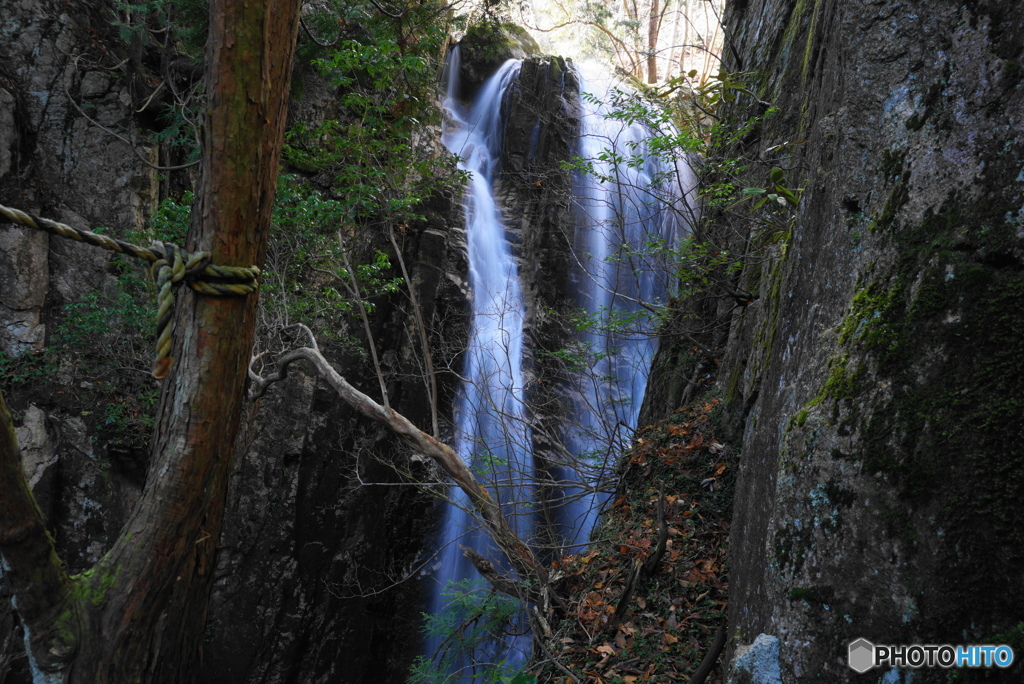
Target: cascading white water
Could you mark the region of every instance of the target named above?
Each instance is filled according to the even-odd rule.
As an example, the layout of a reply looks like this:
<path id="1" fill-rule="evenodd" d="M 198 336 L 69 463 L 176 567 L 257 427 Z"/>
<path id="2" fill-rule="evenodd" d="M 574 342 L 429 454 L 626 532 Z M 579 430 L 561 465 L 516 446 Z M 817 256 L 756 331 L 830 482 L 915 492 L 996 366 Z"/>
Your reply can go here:
<path id="1" fill-rule="evenodd" d="M 656 321 L 649 308 L 662 306 L 670 288 L 670 250 L 693 220 L 695 178 L 684 157 L 651 149 L 652 130 L 639 121 L 625 121 L 613 115 L 612 98 L 624 95 L 616 91 L 617 84 L 600 66 L 585 63 L 579 70 L 582 113 L 575 154 L 590 167 L 577 173 L 574 183 L 577 273 L 577 304 L 596 324 L 579 339 L 592 364 L 587 371 L 576 375 L 572 410 L 563 433 L 566 449 L 581 464 L 560 473 L 565 480 L 581 483 L 568 497 L 560 518 L 567 542 L 586 543 L 604 499 L 586 486 L 600 482 L 633 435 L 647 382 L 648 371 L 656 349 Z"/>
<path id="2" fill-rule="evenodd" d="M 505 236 L 505 228 L 492 194 L 494 170 L 499 160 L 502 133 L 500 105 L 505 90 L 518 74 L 519 62 L 511 60 L 486 82 L 469 112 L 464 114 L 454 96 L 458 71 L 458 51 L 454 51 L 449 66 L 446 131 L 442 139 L 447 148 L 462 159 L 458 167 L 469 174 L 464 202 L 472 309 L 470 336 L 463 368 L 464 381 L 455 406 L 456 449 L 495 495 L 509 523 L 521 539 L 529 539 L 533 531 L 531 504 L 533 466 L 530 431 L 526 420 L 522 366 L 522 345 L 525 308 L 515 263 Z M 452 582 L 479 576 L 464 556 L 458 546 L 465 545 L 499 562 L 500 558 L 486 532 L 480 529 L 471 514 L 468 498 L 460 491 L 454 491 L 443 522 L 439 568 L 435 576 L 437 586 L 430 610 L 436 614 L 446 608 L 442 591 Z M 477 655 L 455 665 L 461 678 L 471 681 L 473 664 L 505 662 L 511 668 L 523 662 L 529 654 L 530 638 L 524 626 L 519 628 L 520 635 L 480 644 Z M 427 654 L 435 654 L 442 645 L 439 637 L 428 639 Z"/>
<path id="3" fill-rule="evenodd" d="M 675 168 L 646 147 L 651 132 L 640 124 L 626 125 L 607 117 L 608 107 L 585 97 L 577 155 L 593 162 L 592 172 L 577 176 L 575 187 L 578 305 L 604 323 L 616 316 L 635 316 L 634 331 L 584 333 L 582 341 L 597 358 L 590 372 L 579 374 L 564 439 L 567 450 L 579 460 L 598 452 L 598 464 L 590 470 L 567 466 L 561 470 L 564 481 L 578 483 L 560 510 L 561 533 L 566 540 L 587 540 L 602 499 L 593 485 L 630 438 L 635 425 L 654 348 L 653 322 L 640 316 L 644 304 L 656 304 L 666 294 L 665 264 L 647 248 L 654 243 L 670 246 L 685 224 L 685 208 L 693 182 L 687 167 Z M 493 195 L 493 174 L 500 160 L 502 138 L 501 102 L 507 88 L 518 76 L 519 62 L 509 60 L 484 86 L 467 113 L 456 100 L 459 53 L 457 47 L 448 58 L 445 146 L 462 160 L 458 166 L 469 174 L 464 202 L 472 300 L 471 330 L 455 412 L 457 451 L 494 493 L 514 530 L 525 541 L 535 532 L 532 506 L 534 467 L 522 372 L 524 304 L 516 267 Z M 479 576 L 458 547 L 465 545 L 500 563 L 501 558 L 487 534 L 477 526 L 464 493 L 454 490 L 444 516 L 437 571 L 429 609 L 435 616 L 446 610 L 445 588 L 452 583 Z M 521 616 L 516 636 L 482 642 L 473 655 L 448 663 L 453 681 L 474 681 L 476 663 L 503 663 L 512 670 L 529 656 L 531 640 Z M 583 90 L 599 100 L 607 100 L 609 79 L 581 77 Z M 426 655 L 434 658 L 444 646 L 441 636 L 432 636 L 426 644 Z M 636 163 L 616 163 L 611 157 L 632 158 Z"/>

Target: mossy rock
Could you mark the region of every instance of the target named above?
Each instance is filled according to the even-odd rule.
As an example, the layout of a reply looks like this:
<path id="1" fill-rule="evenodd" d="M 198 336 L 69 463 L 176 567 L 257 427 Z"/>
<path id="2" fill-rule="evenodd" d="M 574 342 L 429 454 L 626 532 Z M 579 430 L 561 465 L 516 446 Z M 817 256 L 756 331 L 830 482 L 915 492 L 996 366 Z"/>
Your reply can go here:
<path id="1" fill-rule="evenodd" d="M 459 43 L 461 64 L 459 98 L 467 101 L 472 100 L 483 83 L 492 75 L 509 59 L 523 59 L 540 53 L 540 47 L 524 28 L 511 23 L 495 22 L 488 22 L 472 25 Z"/>

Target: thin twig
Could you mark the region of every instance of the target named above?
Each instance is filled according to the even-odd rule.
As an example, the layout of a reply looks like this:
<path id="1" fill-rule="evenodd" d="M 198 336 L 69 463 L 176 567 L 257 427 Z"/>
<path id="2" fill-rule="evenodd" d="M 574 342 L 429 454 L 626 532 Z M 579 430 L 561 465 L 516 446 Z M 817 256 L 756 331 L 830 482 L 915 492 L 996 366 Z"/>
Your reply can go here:
<path id="1" fill-rule="evenodd" d="M 393 13 L 387 10 L 383 7 L 375 0 L 370 0 L 371 4 L 383 14 L 389 17 L 396 19 L 402 18 L 405 13 L 404 11 Z"/>
<path id="2" fill-rule="evenodd" d="M 433 436 L 436 438 L 440 437 L 438 410 L 437 385 L 426 327 L 424 322 L 413 282 L 408 273 L 402 253 L 394 236 L 393 231 L 389 225 L 387 232 L 407 286 L 409 298 L 413 308 L 414 316 L 418 329 L 426 367 L 428 399 L 430 403 Z"/>
<path id="3" fill-rule="evenodd" d="M 92 124 L 110 135 L 127 144 L 138 158 L 143 163 L 147 166 L 157 170 L 166 171 L 180 170 L 192 167 L 199 164 L 200 160 L 181 165 L 167 167 L 154 164 L 146 159 L 135 146 L 133 142 L 101 124 L 87 114 L 78 104 L 70 94 L 70 93 L 65 85 L 64 92 L 68 100 L 83 117 Z M 77 59 L 75 66 L 77 71 Z"/>
<path id="4" fill-rule="evenodd" d="M 358 282 L 347 253 L 342 235 L 339 229 L 338 239 L 341 250 L 343 262 L 351 283 L 343 283 L 355 302 L 360 314 L 367 339 L 367 344 L 369 348 L 373 365 L 380 385 L 382 404 L 386 410 L 390 409 L 387 386 L 376 350 L 368 315 L 362 300 Z"/>
<path id="5" fill-rule="evenodd" d="M 323 43 L 314 36 L 302 17 L 300 17 L 299 20 L 301 26 L 307 35 L 313 43 L 322 48 L 328 48 L 333 46 L 338 42 L 340 35 L 335 37 L 330 43 Z"/>
<path id="6" fill-rule="evenodd" d="M 581 680 L 573 674 L 568 668 L 563 665 L 547 647 L 543 639 L 537 639 L 538 644 L 551 663 L 556 667 L 571 681 L 578 684 Z M 540 617 L 539 612 L 537 617 Z"/>
<path id="7" fill-rule="evenodd" d="M 447 474 L 468 498 L 476 513 L 481 517 L 497 547 L 503 552 L 512 567 L 524 583 L 523 592 L 527 600 L 535 602 L 543 598 L 541 591 L 552 592 L 548 572 L 532 550 L 517 535 L 502 512 L 501 506 L 479 482 L 462 457 L 450 447 L 416 427 L 406 417 L 377 403 L 347 382 L 319 352 L 308 346 L 291 351 L 277 359 L 275 370 L 265 377 L 258 376 L 252 369 L 252 360 L 248 371 L 252 380 L 249 392 L 251 401 L 260 398 L 271 385 L 286 378 L 289 365 L 301 359 L 312 363 L 318 376 L 328 383 L 348 406 L 363 416 L 383 424 L 420 453 L 430 459 Z M 524 580 L 534 580 L 531 586 Z"/>

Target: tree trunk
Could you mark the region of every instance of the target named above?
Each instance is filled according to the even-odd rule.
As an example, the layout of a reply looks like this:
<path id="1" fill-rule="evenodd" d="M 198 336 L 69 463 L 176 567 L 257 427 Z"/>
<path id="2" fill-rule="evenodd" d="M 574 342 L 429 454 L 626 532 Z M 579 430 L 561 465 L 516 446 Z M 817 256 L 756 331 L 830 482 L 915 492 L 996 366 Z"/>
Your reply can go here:
<path id="1" fill-rule="evenodd" d="M 649 20 L 648 35 L 647 66 L 648 73 L 647 78 L 648 83 L 656 83 L 658 79 L 657 59 L 658 45 L 658 39 L 660 31 L 661 15 L 659 12 L 659 0 L 652 0 Z"/>
<path id="2" fill-rule="evenodd" d="M 687 58 L 691 51 L 690 47 L 692 31 L 691 32 L 692 22 L 691 18 L 692 14 L 692 0 L 685 0 L 683 12 L 684 30 L 682 47 L 680 52 L 679 63 L 679 69 L 681 73 L 687 72 L 686 66 Z"/>
<path id="3" fill-rule="evenodd" d="M 177 359 L 164 385 L 154 431 L 150 476 L 140 502 L 112 550 L 88 573 L 69 579 L 59 563 L 20 470 L 20 462 L 5 406 L 0 412 L 0 546 L 19 614 L 26 628 L 38 682 L 110 682 L 189 682 L 197 671 L 216 546 L 221 526 L 255 318 L 256 299 L 203 297 L 188 292 L 178 298 L 172 356 Z M 204 171 L 193 210 L 187 248 L 208 251 L 215 264 L 242 266 L 262 263 L 266 249 L 271 208 L 275 192 L 296 36 L 299 2 L 212 0 L 206 81 L 209 94 L 203 153 Z"/>
<path id="4" fill-rule="evenodd" d="M 669 45 L 669 52 L 666 61 L 666 69 L 665 76 L 666 80 L 671 78 L 681 70 L 678 67 L 677 55 L 680 25 L 681 5 L 682 0 L 677 0 L 674 20 L 672 34 Z M 666 1 L 666 14 L 670 1 L 670 0 Z"/>
<path id="5" fill-rule="evenodd" d="M 30 657 L 34 651 L 41 654 L 40 667 L 60 671 L 77 646 L 77 633 L 72 629 L 76 616 L 76 602 L 71 594 L 75 584 L 68 576 L 54 549 L 52 538 L 48 535 L 42 515 L 25 478 L 13 425 L 6 402 L 0 394 L 0 524 L 0 555 L 3 561 L 3 577 L 17 604 L 17 610 L 24 626 Z M 53 619 L 54 614 L 70 617 L 70 626 Z"/>

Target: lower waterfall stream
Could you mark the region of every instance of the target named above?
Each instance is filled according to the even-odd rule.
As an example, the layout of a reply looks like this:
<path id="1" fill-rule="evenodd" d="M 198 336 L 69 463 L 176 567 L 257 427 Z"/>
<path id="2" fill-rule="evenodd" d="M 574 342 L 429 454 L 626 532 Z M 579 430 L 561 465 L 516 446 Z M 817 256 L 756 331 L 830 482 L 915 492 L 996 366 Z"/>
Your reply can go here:
<path id="1" fill-rule="evenodd" d="M 633 434 L 655 345 L 653 320 L 645 315 L 647 303 L 662 300 L 667 290 L 665 263 L 653 263 L 644 247 L 657 244 L 662 257 L 685 226 L 683 208 L 693 185 L 688 166 L 684 175 L 647 150 L 648 129 L 639 123 L 625 124 L 608 116 L 607 99 L 610 80 L 596 77 L 590 69 L 578 71 L 584 96 L 579 100 L 580 125 L 574 153 L 592 165 L 574 174 L 575 244 L 571 246 L 578 272 L 572 275 L 577 307 L 606 330 L 614 318 L 632 321 L 617 333 L 586 331 L 578 341 L 589 365 L 564 388 L 568 406 L 561 437 L 569 461 L 554 469 L 564 488 L 554 522 L 564 543 L 579 550 L 587 541 L 605 497 L 598 487 Z M 520 61 L 509 60 L 483 85 L 469 110 L 458 102 L 459 47 L 449 55 L 444 145 L 460 159 L 459 168 L 467 174 L 464 208 L 471 300 L 470 335 L 462 366 L 463 381 L 455 403 L 455 448 L 493 493 L 515 532 L 529 543 L 540 521 L 534 501 L 536 470 L 524 378 L 524 325 L 526 306 L 515 259 L 494 193 L 495 173 L 500 168 L 503 143 L 502 100 L 519 75 Z M 443 518 L 427 610 L 434 617 L 451 611 L 452 587 L 465 591 L 473 581 L 483 582 L 459 546 L 470 547 L 508 571 L 487 533 L 476 522 L 466 495 L 452 487 Z M 532 640 L 524 610 L 510 620 L 505 638 L 480 640 L 473 652 L 442 660 L 441 653 L 451 646 L 440 633 L 428 636 L 423 653 L 452 675 L 447 681 L 475 682 L 487 668 L 515 672 L 530 658 Z M 617 163 L 608 157 L 634 159 L 632 163 Z"/>

